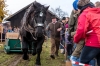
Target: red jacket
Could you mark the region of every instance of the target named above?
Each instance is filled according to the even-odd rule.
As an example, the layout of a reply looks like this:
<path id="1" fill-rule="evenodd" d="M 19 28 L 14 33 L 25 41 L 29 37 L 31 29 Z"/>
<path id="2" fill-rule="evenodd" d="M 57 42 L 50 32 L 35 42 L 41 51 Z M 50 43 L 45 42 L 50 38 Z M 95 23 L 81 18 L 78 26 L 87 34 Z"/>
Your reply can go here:
<path id="1" fill-rule="evenodd" d="M 78 43 L 81 39 L 85 39 L 85 45 L 88 46 L 92 47 L 96 47 L 100 48 L 100 8 L 89 8 L 89 7 L 85 9 L 81 14 L 78 19 L 78 24 L 77 28 L 76 33 L 74 36 L 74 42 Z"/>

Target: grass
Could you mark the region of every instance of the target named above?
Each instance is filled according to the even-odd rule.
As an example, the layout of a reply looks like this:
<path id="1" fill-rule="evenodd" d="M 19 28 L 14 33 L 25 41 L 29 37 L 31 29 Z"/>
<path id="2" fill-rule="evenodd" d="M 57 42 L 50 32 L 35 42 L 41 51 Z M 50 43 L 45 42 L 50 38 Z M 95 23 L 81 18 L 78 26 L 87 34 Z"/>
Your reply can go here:
<path id="1" fill-rule="evenodd" d="M 43 49 L 41 54 L 41 66 L 65 66 L 65 62 L 63 61 L 65 59 L 64 55 L 59 53 L 59 57 L 53 60 L 49 56 L 50 56 L 50 40 L 48 40 L 47 42 L 44 43 L 44 45 L 43 45 Z M 3 63 L 4 66 L 7 66 L 14 61 L 14 58 L 13 57 L 15 57 L 16 55 L 19 55 L 19 54 L 13 54 L 12 52 L 11 54 L 6 54 L 3 52 L 0 53 L 0 64 L 2 64 Z M 30 56 L 30 61 L 25 61 L 22 59 L 20 60 L 20 62 L 17 64 L 17 66 L 34 66 L 35 63 L 35 60 L 36 60 L 36 56 L 29 55 Z M 3 47 L 0 47 L 0 51 L 3 50 Z M 7 60 L 8 62 L 6 63 Z M 47 47 L 46 47 L 47 44 Z M 9 61 L 8 60 L 9 60 Z M 5 63 L 4 62 L 5 62 Z"/>

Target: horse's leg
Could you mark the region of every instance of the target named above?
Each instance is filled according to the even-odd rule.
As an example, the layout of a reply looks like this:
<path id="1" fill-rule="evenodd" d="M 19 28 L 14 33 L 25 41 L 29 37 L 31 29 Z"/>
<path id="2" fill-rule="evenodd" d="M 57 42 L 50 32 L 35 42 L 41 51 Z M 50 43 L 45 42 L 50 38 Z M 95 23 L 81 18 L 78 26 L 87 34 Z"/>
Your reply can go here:
<path id="1" fill-rule="evenodd" d="M 41 65 L 40 59 L 40 55 L 42 50 L 42 46 L 44 42 L 44 38 L 40 39 L 37 45 L 36 52 L 37 50 L 37 54 L 36 65 Z"/>
<path id="2" fill-rule="evenodd" d="M 42 45 L 39 45 L 39 43 L 36 50 L 37 52 L 37 56 L 36 61 L 36 65 L 41 65 L 40 59 L 40 55 L 42 50 Z"/>
<path id="3" fill-rule="evenodd" d="M 36 50 L 37 44 L 35 40 L 32 45 L 34 47 L 32 48 L 33 50 L 32 54 L 33 56 L 36 55 Z"/>
<path id="4" fill-rule="evenodd" d="M 22 41 L 22 46 L 23 54 L 23 58 L 24 60 L 28 60 L 29 59 L 28 52 L 28 45 L 26 41 Z"/>
<path id="5" fill-rule="evenodd" d="M 28 43 L 29 47 L 28 46 L 29 50 L 30 55 L 32 53 L 31 49 L 32 51 L 32 42 L 30 42 Z"/>

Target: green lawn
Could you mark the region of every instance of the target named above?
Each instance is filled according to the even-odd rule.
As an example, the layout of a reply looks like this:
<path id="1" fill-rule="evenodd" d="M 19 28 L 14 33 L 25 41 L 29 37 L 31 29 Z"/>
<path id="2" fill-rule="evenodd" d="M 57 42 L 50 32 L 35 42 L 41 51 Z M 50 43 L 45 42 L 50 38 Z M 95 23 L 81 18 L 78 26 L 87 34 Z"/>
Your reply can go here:
<path id="1" fill-rule="evenodd" d="M 23 59 L 20 59 L 21 58 L 22 54 L 18 54 L 17 52 L 15 55 L 14 53 L 6 54 L 3 52 L 3 47 L 0 47 L 0 66 L 12 66 L 13 65 L 13 66 L 34 66 L 35 63 L 36 56 L 29 55 L 30 56 L 30 61 L 24 61 Z M 47 42 L 44 43 L 44 45 L 43 45 L 43 50 L 41 54 L 41 63 L 42 65 L 41 66 L 65 66 L 64 58 L 65 58 L 64 55 L 59 53 L 59 57 L 53 60 L 49 56 L 50 56 L 50 41 L 48 40 Z M 47 45 L 47 47 L 45 45 Z M 20 60 L 19 59 L 20 59 Z"/>

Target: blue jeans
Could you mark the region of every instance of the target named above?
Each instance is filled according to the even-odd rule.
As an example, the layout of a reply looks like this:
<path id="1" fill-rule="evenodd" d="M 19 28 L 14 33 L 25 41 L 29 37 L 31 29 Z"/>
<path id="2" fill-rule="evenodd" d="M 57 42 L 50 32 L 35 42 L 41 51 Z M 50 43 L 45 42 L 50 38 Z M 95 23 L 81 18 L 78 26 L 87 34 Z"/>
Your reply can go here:
<path id="1" fill-rule="evenodd" d="M 91 59 L 96 58 L 98 66 L 100 66 L 100 48 L 91 47 L 87 46 L 85 46 L 82 51 L 80 58 L 80 62 L 83 63 L 88 64 L 89 63 Z"/>
<path id="2" fill-rule="evenodd" d="M 74 61 L 79 62 L 79 57 L 72 56 L 71 55 L 70 60 Z M 72 64 L 72 66 L 78 66 L 80 65 Z"/>
<path id="3" fill-rule="evenodd" d="M 71 60 L 78 62 L 80 61 L 80 58 L 79 57 L 71 56 L 70 59 Z M 95 66 L 96 62 L 96 60 L 94 59 L 90 61 L 89 64 L 93 66 Z M 80 65 L 72 64 L 72 66 L 78 66 Z"/>
<path id="4" fill-rule="evenodd" d="M 96 66 L 96 60 L 94 59 L 90 61 L 89 64 L 93 66 Z"/>

